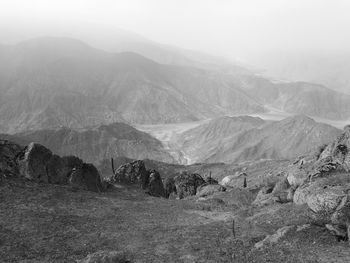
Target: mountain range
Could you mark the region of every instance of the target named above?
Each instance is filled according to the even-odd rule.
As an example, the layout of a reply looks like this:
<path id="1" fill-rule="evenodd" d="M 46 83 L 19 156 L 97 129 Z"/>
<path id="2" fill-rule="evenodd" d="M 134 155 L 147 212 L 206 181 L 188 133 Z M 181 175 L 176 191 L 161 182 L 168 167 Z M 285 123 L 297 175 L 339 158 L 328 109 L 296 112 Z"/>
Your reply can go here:
<path id="1" fill-rule="evenodd" d="M 25 41 L 15 45 L 0 45 L 0 132 L 15 133 L 29 130 L 52 129 L 63 127 L 78 129 L 119 122 L 134 124 L 178 123 L 219 117 L 225 115 L 237 115 L 266 112 L 272 108 L 292 114 L 303 114 L 332 119 L 346 119 L 350 117 L 350 96 L 330 90 L 320 85 L 302 82 L 278 83 L 237 68 L 228 71 L 187 65 L 161 64 L 133 52 L 112 53 L 94 48 L 77 39 L 45 37 Z"/>

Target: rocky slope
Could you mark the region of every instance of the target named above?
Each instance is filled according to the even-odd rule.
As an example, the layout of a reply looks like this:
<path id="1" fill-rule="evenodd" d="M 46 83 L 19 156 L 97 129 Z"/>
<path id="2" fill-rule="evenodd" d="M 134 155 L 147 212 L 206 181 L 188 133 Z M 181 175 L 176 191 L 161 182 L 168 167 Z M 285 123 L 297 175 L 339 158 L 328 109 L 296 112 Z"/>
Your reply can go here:
<path id="1" fill-rule="evenodd" d="M 182 150 L 187 157 L 195 162 L 242 162 L 263 159 L 288 159 L 306 153 L 315 149 L 316 147 L 329 142 L 341 131 L 329 125 L 315 122 L 312 118 L 301 115 L 296 116 L 287 118 L 281 121 L 269 123 L 258 118 L 248 117 L 221 118 L 199 126 L 186 132 L 175 139 L 178 148 Z"/>
<path id="2" fill-rule="evenodd" d="M 97 164 L 104 159 L 109 159 L 112 157 L 126 157 L 134 159 L 151 159 L 171 163 L 175 162 L 170 155 L 163 147 L 161 142 L 149 135 L 123 123 L 115 123 L 108 125 L 103 125 L 96 128 L 78 131 L 66 128 L 51 130 L 41 130 L 29 132 L 25 132 L 13 135 L 1 135 L 0 137 L 9 139 L 17 142 L 20 144 L 26 144 L 32 141 L 37 142 L 47 147 L 57 154 L 62 155 L 74 155 L 80 157 L 85 161 Z"/>

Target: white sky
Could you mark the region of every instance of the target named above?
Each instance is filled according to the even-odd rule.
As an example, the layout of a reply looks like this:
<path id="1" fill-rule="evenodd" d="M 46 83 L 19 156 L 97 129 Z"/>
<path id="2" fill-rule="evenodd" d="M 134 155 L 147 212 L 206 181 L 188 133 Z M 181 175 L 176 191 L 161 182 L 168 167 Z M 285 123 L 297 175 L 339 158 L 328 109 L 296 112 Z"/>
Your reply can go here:
<path id="1" fill-rule="evenodd" d="M 275 49 L 298 50 L 320 49 L 335 50 L 350 48 L 350 0 L 170 0 L 35 0 L 0 0 L 0 22 L 1 30 L 7 29 L 9 37 L 15 27 L 27 30 L 22 26 L 44 25 L 49 28 L 54 25 L 58 26 L 64 23 L 93 23 L 111 25 L 140 34 L 155 41 L 208 52 L 220 55 L 231 55 L 237 58 L 244 59 L 256 53 L 268 51 Z"/>

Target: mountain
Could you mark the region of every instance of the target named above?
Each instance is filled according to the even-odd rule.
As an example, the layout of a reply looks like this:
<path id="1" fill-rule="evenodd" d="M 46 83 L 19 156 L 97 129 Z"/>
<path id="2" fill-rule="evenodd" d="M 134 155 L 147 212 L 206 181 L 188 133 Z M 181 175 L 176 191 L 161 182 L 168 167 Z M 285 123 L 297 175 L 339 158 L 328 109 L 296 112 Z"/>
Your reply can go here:
<path id="1" fill-rule="evenodd" d="M 265 122 L 259 118 L 247 117 L 247 116 L 231 118 L 220 118 L 187 131 L 175 139 L 177 147 L 182 150 L 184 155 L 193 162 L 227 162 L 225 163 L 252 161 L 263 159 L 289 159 L 316 149 L 320 145 L 330 142 L 333 138 L 339 134 L 341 131 L 329 125 L 316 122 L 312 119 L 303 115 L 298 115 L 276 122 Z"/>
<path id="2" fill-rule="evenodd" d="M 93 48 L 76 39 L 47 37 L 29 40 L 15 45 L 0 45 L 0 132 L 13 133 L 30 130 L 55 129 L 62 127 L 78 129 L 117 122 L 137 124 L 179 123 L 219 117 L 225 115 L 239 115 L 266 112 L 273 108 L 293 114 L 302 114 L 333 119 L 346 119 L 350 117 L 350 97 L 327 89 L 321 86 L 308 83 L 278 83 L 250 74 L 232 74 L 225 71 L 212 70 L 192 67 L 161 64 L 134 53 L 111 53 Z"/>
<path id="3" fill-rule="evenodd" d="M 14 141 L 20 144 L 25 145 L 31 142 L 36 142 L 45 146 L 58 155 L 74 155 L 79 157 L 86 162 L 97 164 L 104 159 L 123 157 L 134 159 L 149 159 L 172 163 L 174 162 L 173 158 L 164 149 L 161 142 L 147 134 L 136 129 L 124 123 L 115 123 L 108 125 L 104 125 L 91 129 L 78 131 L 66 128 L 51 130 L 44 130 L 25 132 L 13 135 L 0 135 L 0 137 Z"/>
<path id="4" fill-rule="evenodd" d="M 263 106 L 239 90 L 232 87 L 227 79 L 212 72 L 200 69 L 159 64 L 134 53 L 123 53 L 113 54 L 92 48 L 79 41 L 70 39 L 40 38 L 21 43 L 14 46 L 2 46 L 0 53 L 0 91 L 2 95 L 0 101 L 0 127 L 3 132 L 15 132 L 25 130 L 55 128 L 63 126 L 67 127 L 78 128 L 121 121 L 128 121 L 134 123 L 162 123 L 191 121 L 220 115 L 227 111 L 246 113 L 263 111 Z"/>
<path id="5" fill-rule="evenodd" d="M 256 97 L 258 102 L 268 108 L 276 109 L 280 111 L 292 114 L 302 114 L 310 116 L 319 117 L 336 120 L 350 118 L 350 96 L 327 88 L 321 85 L 305 82 L 290 82 L 274 81 L 264 78 L 256 76 L 245 76 L 240 79 L 241 83 L 236 85 L 238 85 L 245 88 L 245 92 L 251 96 Z"/>

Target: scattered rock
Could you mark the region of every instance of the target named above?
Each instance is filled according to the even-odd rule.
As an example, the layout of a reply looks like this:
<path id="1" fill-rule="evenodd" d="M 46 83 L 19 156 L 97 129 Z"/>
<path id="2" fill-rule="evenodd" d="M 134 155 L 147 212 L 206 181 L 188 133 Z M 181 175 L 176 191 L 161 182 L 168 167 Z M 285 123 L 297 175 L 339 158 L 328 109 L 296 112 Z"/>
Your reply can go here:
<path id="1" fill-rule="evenodd" d="M 285 203 L 293 201 L 292 194 L 293 196 L 293 191 L 287 179 L 285 178 L 283 178 L 276 184 L 272 192 L 272 196 L 274 197 L 276 201 L 281 203 Z"/>
<path id="2" fill-rule="evenodd" d="M 259 249 L 265 246 L 265 245 L 272 244 L 276 243 L 289 232 L 295 228 L 295 226 L 286 226 L 277 230 L 275 234 L 270 235 L 266 236 L 263 240 L 255 244 L 255 248 L 258 249 Z"/>
<path id="3" fill-rule="evenodd" d="M 274 186 L 263 186 L 259 191 L 255 199 L 252 204 L 256 206 L 262 206 L 271 204 L 275 202 L 272 192 L 274 188 Z"/>
<path id="4" fill-rule="evenodd" d="M 226 191 L 226 188 L 218 184 L 210 184 L 206 185 L 198 186 L 196 195 L 199 197 L 203 197 L 214 194 L 216 192 L 222 192 Z"/>

